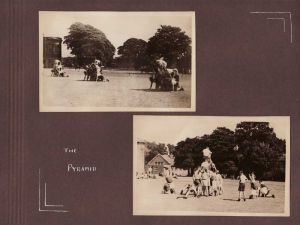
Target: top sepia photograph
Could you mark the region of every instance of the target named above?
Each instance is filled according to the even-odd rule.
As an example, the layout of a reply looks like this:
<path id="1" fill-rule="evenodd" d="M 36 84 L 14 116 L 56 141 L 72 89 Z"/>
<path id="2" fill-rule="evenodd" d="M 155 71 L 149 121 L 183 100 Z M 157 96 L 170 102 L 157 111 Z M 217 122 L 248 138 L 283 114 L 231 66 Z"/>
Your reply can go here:
<path id="1" fill-rule="evenodd" d="M 158 11 L 152 12 L 125 12 L 91 11 L 87 12 L 55 11 L 39 11 L 39 112 L 104 112 L 123 111 L 190 112 L 196 111 L 196 87 L 195 52 L 195 12 L 183 11 L 162 12 Z"/>

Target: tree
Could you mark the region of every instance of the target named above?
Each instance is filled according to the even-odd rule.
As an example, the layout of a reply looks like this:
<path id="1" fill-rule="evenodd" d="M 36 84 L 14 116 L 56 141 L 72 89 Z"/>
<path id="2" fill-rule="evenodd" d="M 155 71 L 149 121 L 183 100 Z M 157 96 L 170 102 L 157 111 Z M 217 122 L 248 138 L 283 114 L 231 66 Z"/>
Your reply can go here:
<path id="1" fill-rule="evenodd" d="M 115 47 L 111 43 L 106 37 L 104 33 L 98 29 L 90 25 L 86 25 L 78 22 L 71 25 L 69 29 L 69 34 L 64 37 L 64 42 L 67 46 L 68 49 L 71 49 L 71 54 L 75 55 L 77 58 L 79 66 L 83 66 L 90 63 L 96 59 L 100 59 L 104 65 L 109 65 L 112 61 L 115 51 Z"/>
<path id="2" fill-rule="evenodd" d="M 147 57 L 146 52 L 147 46 L 147 42 L 141 39 L 133 38 L 131 38 L 124 42 L 123 46 L 118 47 L 118 54 L 120 55 L 118 61 L 122 66 L 122 67 L 139 69 L 147 64 Z"/>
<path id="3" fill-rule="evenodd" d="M 212 159 L 216 166 L 218 170 L 219 170 L 223 173 L 230 173 L 234 171 L 235 171 L 235 166 L 236 166 L 234 162 L 235 160 L 234 143 L 234 132 L 231 130 L 225 127 L 217 127 L 211 134 L 206 136 L 205 138 L 207 145 L 213 153 L 212 155 Z M 227 166 L 231 166 L 234 168 L 232 169 Z M 233 162 L 228 164 L 229 161 Z"/>
<path id="4" fill-rule="evenodd" d="M 259 179 L 278 180 L 285 180 L 285 166 L 286 142 L 276 137 L 276 135 L 267 122 L 242 122 L 237 125 L 235 131 L 232 131 L 225 127 L 217 127 L 211 134 L 200 137 L 191 138 L 178 142 L 173 151 L 173 155 L 175 156 L 175 167 L 189 170 L 189 175 L 192 175 L 193 170 L 203 162 L 202 150 L 208 146 L 212 152 L 212 159 L 220 173 L 226 174 L 231 177 L 235 177 L 238 173 L 239 170 L 242 170 L 247 174 L 254 171 Z"/>
<path id="5" fill-rule="evenodd" d="M 183 73 L 191 73 L 191 67 L 192 51 L 191 46 L 189 46 L 186 52 L 182 54 L 182 57 L 178 60 L 178 64 L 177 66 L 180 72 L 181 71 Z"/>
<path id="6" fill-rule="evenodd" d="M 150 142 L 146 142 L 146 147 L 149 151 L 145 154 L 145 164 L 147 164 L 152 158 L 158 154 L 165 155 L 163 154 L 167 154 L 167 146 L 165 144 L 161 143 Z"/>
<path id="7" fill-rule="evenodd" d="M 202 150 L 206 147 L 206 143 L 204 139 L 197 137 L 193 138 L 188 138 L 185 140 L 178 143 L 175 147 L 173 154 L 175 157 L 175 167 L 185 169 L 189 170 L 188 171 L 188 176 L 192 176 L 195 167 L 199 166 L 203 160 Z"/>
<path id="8" fill-rule="evenodd" d="M 247 173 L 254 171 L 258 177 L 263 179 L 280 180 L 284 180 L 285 151 L 286 147 L 285 141 L 277 138 L 272 128 L 270 128 L 268 122 L 242 122 L 237 125 L 235 132 L 235 138 L 238 145 L 239 149 L 237 153 L 237 160 L 236 162 L 239 168 Z"/>
<path id="9" fill-rule="evenodd" d="M 163 55 L 170 68 L 177 67 L 181 68 L 185 64 L 190 70 L 191 66 L 189 62 L 189 58 L 191 55 L 191 38 L 185 34 L 186 33 L 180 29 L 182 28 L 163 25 L 157 30 L 154 36 L 149 39 L 148 43 L 147 52 L 152 59 L 153 60 Z"/>

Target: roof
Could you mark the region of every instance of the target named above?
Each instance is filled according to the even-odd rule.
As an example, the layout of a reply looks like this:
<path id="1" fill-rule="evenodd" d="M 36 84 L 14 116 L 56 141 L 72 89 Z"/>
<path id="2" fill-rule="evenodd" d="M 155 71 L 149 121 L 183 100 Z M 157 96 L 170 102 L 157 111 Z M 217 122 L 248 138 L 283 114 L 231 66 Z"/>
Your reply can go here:
<path id="1" fill-rule="evenodd" d="M 146 143 L 147 141 L 143 139 L 139 138 L 137 138 L 137 143 Z"/>
<path id="2" fill-rule="evenodd" d="M 165 162 L 165 163 L 169 165 L 173 165 L 174 163 L 174 159 L 170 158 L 170 156 L 168 155 L 164 155 L 158 154 L 152 158 L 147 164 L 150 165 L 158 158 L 162 158 Z"/>
<path id="3" fill-rule="evenodd" d="M 52 40 L 55 41 L 53 40 L 58 41 L 62 41 L 62 38 L 58 37 L 43 37 L 44 40 Z"/>
<path id="4" fill-rule="evenodd" d="M 168 155 L 160 155 L 168 162 L 169 162 L 170 165 L 173 165 L 174 163 L 174 159 L 173 159 Z"/>

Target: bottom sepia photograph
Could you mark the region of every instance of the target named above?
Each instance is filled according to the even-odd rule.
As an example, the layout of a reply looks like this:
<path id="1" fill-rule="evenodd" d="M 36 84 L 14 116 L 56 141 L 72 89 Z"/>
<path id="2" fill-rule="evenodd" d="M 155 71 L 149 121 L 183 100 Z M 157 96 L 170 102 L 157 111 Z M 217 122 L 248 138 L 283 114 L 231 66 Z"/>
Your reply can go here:
<path id="1" fill-rule="evenodd" d="M 187 116 L 151 116 L 135 115 L 133 119 L 133 215 L 216 216 L 290 216 L 290 117 L 286 116 L 255 117 Z"/>

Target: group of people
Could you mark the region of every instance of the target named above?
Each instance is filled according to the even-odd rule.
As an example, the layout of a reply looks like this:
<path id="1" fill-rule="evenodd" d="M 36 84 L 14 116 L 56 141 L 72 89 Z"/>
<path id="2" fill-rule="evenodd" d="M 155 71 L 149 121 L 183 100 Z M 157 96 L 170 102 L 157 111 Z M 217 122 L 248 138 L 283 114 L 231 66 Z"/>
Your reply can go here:
<path id="1" fill-rule="evenodd" d="M 167 68 L 167 63 L 164 59 L 164 57 L 160 57 L 162 58 L 157 59 L 154 64 L 154 74 L 151 75 L 149 79 L 150 79 L 150 88 L 151 90 L 154 82 L 156 86 L 156 89 L 159 89 L 169 91 L 184 91 L 183 87 L 179 85 L 179 81 L 180 79 L 178 70 L 174 67 L 173 69 Z"/>
<path id="2" fill-rule="evenodd" d="M 109 82 L 109 80 L 104 77 L 103 72 L 103 67 L 104 67 L 100 59 L 95 59 L 95 61 L 90 64 L 86 65 L 84 69 L 85 69 L 84 74 L 84 80 L 107 82 Z"/>
<path id="3" fill-rule="evenodd" d="M 194 181 L 190 184 L 187 184 L 180 190 L 178 198 L 184 198 L 186 199 L 191 196 L 195 197 L 206 196 L 213 196 L 222 195 L 224 191 L 223 188 L 223 177 L 217 169 L 211 158 L 211 151 L 207 148 L 203 150 L 204 161 L 200 166 L 195 169 L 192 179 Z M 249 174 L 249 180 L 247 177 L 241 170 L 237 180 L 239 181 L 238 190 L 239 194 L 238 201 L 242 200 L 246 201 L 245 193 L 246 185 L 246 181 L 250 180 L 251 193 L 248 199 L 253 199 L 259 197 L 271 197 L 275 198 L 275 195 L 271 193 L 271 191 L 267 185 L 262 181 L 257 181 L 256 178 L 255 173 L 253 172 Z M 166 194 L 170 193 L 172 194 L 176 193 L 173 180 L 174 174 L 171 169 L 165 168 L 165 176 L 166 182 L 163 187 L 163 193 Z"/>
<path id="4" fill-rule="evenodd" d="M 249 174 L 250 185 L 251 189 L 251 193 L 249 197 L 249 199 L 253 199 L 259 197 L 271 197 L 275 198 L 275 195 L 271 193 L 271 191 L 266 184 L 262 181 L 256 181 L 256 177 L 254 172 L 253 172 Z M 246 183 L 248 179 L 246 175 L 242 172 L 244 171 L 240 171 L 240 174 L 238 178 L 239 182 L 239 188 L 238 186 L 239 196 L 238 201 L 244 200 L 245 201 L 246 201 L 245 192 Z"/>
<path id="5" fill-rule="evenodd" d="M 224 191 L 223 188 L 223 180 L 222 176 L 216 168 L 214 164 L 207 159 L 200 166 L 195 169 L 193 176 L 193 182 L 190 184 L 186 184 L 179 192 L 179 196 L 176 198 L 184 198 L 186 199 L 191 196 L 196 197 L 206 196 L 204 197 L 222 195 Z M 262 181 L 256 181 L 256 177 L 254 173 L 249 174 L 249 179 L 244 175 L 243 171 L 240 171 L 240 175 L 238 177 L 239 184 L 238 189 L 239 194 L 238 201 L 246 201 L 245 193 L 246 185 L 246 181 L 250 180 L 251 193 L 248 199 L 253 199 L 259 197 L 270 197 L 275 198 L 275 195 L 271 193 L 271 191 L 267 185 Z M 164 184 L 162 194 L 176 194 L 173 178 L 177 178 L 169 168 L 165 168 L 165 175 L 166 183 Z M 206 167 L 210 164 L 210 168 Z"/>
<path id="6" fill-rule="evenodd" d="M 193 184 L 188 184 L 184 186 L 185 187 L 181 189 L 180 194 L 181 194 L 183 198 L 188 198 L 191 194 L 195 197 L 206 196 L 206 197 L 210 196 L 214 196 L 221 195 L 223 192 L 223 179 L 221 175 L 217 169 L 212 167 L 211 171 L 205 168 L 199 167 L 195 170 L 193 177 Z"/>
<path id="7" fill-rule="evenodd" d="M 54 59 L 53 67 L 51 71 L 51 76 L 60 77 L 64 77 L 65 75 L 65 74 L 62 64 L 60 60 L 56 59 L 55 61 Z"/>
<path id="8" fill-rule="evenodd" d="M 203 150 L 204 162 L 200 166 L 195 169 L 192 180 L 194 181 L 190 184 L 186 184 L 180 191 L 180 195 L 178 198 L 182 197 L 187 198 L 191 195 L 195 197 L 206 196 L 206 197 L 211 196 L 215 196 L 223 194 L 223 180 L 222 176 L 217 169 L 211 158 L 211 151 L 207 148 Z M 168 173 L 168 169 L 166 174 L 165 172 L 166 182 L 163 188 L 163 193 L 167 194 L 168 193 L 175 193 L 175 190 L 172 177 L 172 174 Z"/>

